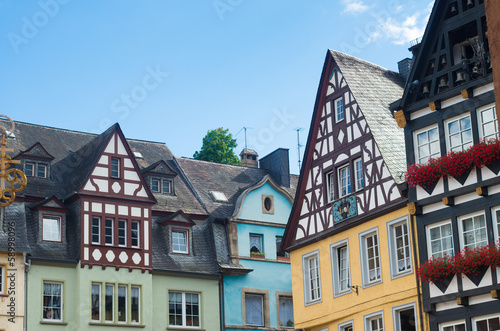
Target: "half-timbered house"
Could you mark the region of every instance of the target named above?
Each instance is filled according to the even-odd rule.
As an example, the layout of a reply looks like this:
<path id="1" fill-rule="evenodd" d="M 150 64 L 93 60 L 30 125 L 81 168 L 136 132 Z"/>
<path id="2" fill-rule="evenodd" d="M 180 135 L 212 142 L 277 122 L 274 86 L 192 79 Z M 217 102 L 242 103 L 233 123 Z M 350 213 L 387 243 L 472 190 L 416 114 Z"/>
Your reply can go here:
<path id="1" fill-rule="evenodd" d="M 398 127 L 389 109 L 389 104 L 401 97 L 403 81 L 399 74 L 340 52 L 329 50 L 325 60 L 316 99 L 295 201 L 285 232 L 283 248 L 291 253 L 293 297 L 296 327 L 305 330 L 395 330 L 416 330 L 420 324 L 418 294 L 414 276 L 413 227 L 407 216 L 404 176 L 405 164 L 403 131 Z"/>
<path id="2" fill-rule="evenodd" d="M 499 270 L 472 251 L 478 250 L 499 239 L 500 219 L 500 180 L 497 156 L 485 150 L 497 145 L 498 130 L 489 45 L 488 29 L 484 0 L 436 0 L 422 40 L 411 48 L 415 56 L 412 70 L 402 99 L 391 106 L 400 125 L 405 131 L 407 162 L 409 166 L 419 164 L 408 169 L 410 211 L 416 217 L 420 263 L 445 263 L 449 268 L 437 277 L 423 274 L 423 309 L 428 314 L 430 330 L 498 330 L 500 325 Z M 464 249 L 469 251 L 469 258 L 476 258 L 478 266 L 464 273 L 463 256 Z"/>

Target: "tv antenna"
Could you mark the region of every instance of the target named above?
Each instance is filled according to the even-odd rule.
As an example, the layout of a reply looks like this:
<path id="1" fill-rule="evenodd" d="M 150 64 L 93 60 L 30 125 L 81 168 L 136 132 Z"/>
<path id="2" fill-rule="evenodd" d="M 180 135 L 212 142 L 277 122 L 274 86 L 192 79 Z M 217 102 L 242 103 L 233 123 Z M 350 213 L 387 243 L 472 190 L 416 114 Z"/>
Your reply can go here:
<path id="1" fill-rule="evenodd" d="M 247 129 L 254 129 L 250 127 L 244 127 L 237 132 L 239 133 L 236 133 L 235 137 L 235 139 L 237 135 L 243 130 L 245 131 L 245 149 L 247 149 Z"/>
<path id="2" fill-rule="evenodd" d="M 300 144 L 300 131 L 305 130 L 302 128 L 295 128 L 294 130 L 298 131 L 297 132 L 297 142 L 298 158 L 298 162 L 299 174 L 300 172 L 301 165 L 301 161 L 300 157 L 301 157 L 300 149 L 303 145 Z"/>

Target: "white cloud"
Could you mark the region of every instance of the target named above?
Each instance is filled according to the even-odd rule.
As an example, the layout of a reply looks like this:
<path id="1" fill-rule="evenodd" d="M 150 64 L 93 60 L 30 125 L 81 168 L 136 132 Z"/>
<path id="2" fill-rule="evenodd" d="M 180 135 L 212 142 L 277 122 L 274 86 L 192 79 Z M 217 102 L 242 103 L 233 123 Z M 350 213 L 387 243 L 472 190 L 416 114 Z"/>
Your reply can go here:
<path id="1" fill-rule="evenodd" d="M 344 13 L 357 14 L 363 13 L 369 9 L 369 6 L 365 5 L 362 0 L 342 0 L 342 2 L 345 6 L 344 11 Z"/>

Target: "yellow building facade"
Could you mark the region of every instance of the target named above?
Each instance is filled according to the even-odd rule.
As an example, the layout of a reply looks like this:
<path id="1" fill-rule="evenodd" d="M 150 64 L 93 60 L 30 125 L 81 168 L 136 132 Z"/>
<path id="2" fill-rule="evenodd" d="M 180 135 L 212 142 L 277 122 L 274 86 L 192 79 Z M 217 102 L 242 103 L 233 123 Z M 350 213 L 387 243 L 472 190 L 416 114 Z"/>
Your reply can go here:
<path id="1" fill-rule="evenodd" d="M 22 331 L 24 324 L 25 296 L 25 267 L 22 253 L 0 251 L 0 283 L 1 287 L 0 292 L 0 330 L 11 331 Z"/>

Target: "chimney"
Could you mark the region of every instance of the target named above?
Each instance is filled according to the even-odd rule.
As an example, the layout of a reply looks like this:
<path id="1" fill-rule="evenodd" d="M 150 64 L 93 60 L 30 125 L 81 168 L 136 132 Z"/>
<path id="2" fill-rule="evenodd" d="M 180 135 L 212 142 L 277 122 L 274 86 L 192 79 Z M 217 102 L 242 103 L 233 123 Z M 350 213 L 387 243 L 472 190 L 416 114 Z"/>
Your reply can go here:
<path id="1" fill-rule="evenodd" d="M 289 159 L 289 149 L 279 148 L 266 156 L 260 159 L 260 168 L 268 171 L 273 179 L 279 185 L 285 187 L 290 187 L 290 182 Z"/>
<path id="2" fill-rule="evenodd" d="M 398 68 L 400 76 L 402 77 L 405 82 L 406 82 L 410 73 L 411 68 L 412 64 L 412 59 L 408 58 L 406 58 L 398 62 Z"/>
<path id="3" fill-rule="evenodd" d="M 242 151 L 239 155 L 240 155 L 241 165 L 247 167 L 258 168 L 258 156 L 257 152 L 251 149 L 244 148 Z"/>

